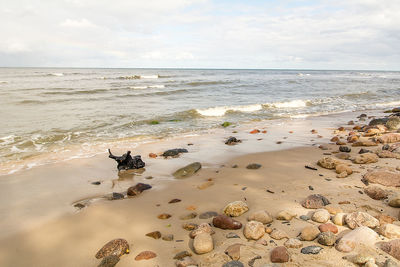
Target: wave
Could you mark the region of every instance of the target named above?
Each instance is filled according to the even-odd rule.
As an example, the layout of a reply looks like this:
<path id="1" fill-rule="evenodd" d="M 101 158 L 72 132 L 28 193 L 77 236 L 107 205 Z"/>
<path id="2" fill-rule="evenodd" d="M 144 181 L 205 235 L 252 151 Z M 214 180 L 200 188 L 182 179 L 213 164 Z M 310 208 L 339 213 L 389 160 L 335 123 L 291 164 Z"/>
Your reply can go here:
<path id="1" fill-rule="evenodd" d="M 192 87 L 197 86 L 202 86 L 211 85 L 228 84 L 233 82 L 227 81 L 200 81 L 198 82 L 193 82 L 185 83 L 185 85 L 194 86 Z"/>
<path id="2" fill-rule="evenodd" d="M 160 89 L 165 88 L 165 85 L 150 85 L 146 86 L 146 85 L 144 86 L 131 86 L 128 88 L 133 89 L 140 89 L 155 88 Z"/>
<path id="3" fill-rule="evenodd" d="M 263 109 L 263 106 L 260 104 L 253 104 L 255 105 L 239 106 L 224 106 L 211 108 L 205 109 L 196 109 L 196 112 L 203 116 L 223 116 L 228 112 L 251 112 L 258 111 Z"/>
<path id="4" fill-rule="evenodd" d="M 74 91 L 76 90 L 62 91 L 55 91 L 40 93 L 43 95 L 72 95 L 89 94 L 94 94 L 98 93 L 105 92 L 109 91 L 109 89 L 95 89 L 93 90 L 82 90 Z"/>
<path id="5" fill-rule="evenodd" d="M 382 107 L 393 106 L 400 106 L 400 101 L 390 101 L 392 102 L 386 102 L 374 104 L 378 107 Z"/>
<path id="6" fill-rule="evenodd" d="M 157 73 L 156 75 L 139 75 L 125 76 L 121 76 L 117 78 L 119 79 L 124 79 L 128 80 L 137 79 L 158 79 L 160 77 Z"/>
<path id="7" fill-rule="evenodd" d="M 290 100 L 292 101 L 282 102 L 278 102 L 270 104 L 265 104 L 263 105 L 269 107 L 271 106 L 277 108 L 298 108 L 310 106 L 313 103 L 309 100 Z"/>
<path id="8" fill-rule="evenodd" d="M 60 77 L 65 75 L 62 73 L 48 73 L 50 74 L 46 74 L 46 76 L 55 76 Z"/>

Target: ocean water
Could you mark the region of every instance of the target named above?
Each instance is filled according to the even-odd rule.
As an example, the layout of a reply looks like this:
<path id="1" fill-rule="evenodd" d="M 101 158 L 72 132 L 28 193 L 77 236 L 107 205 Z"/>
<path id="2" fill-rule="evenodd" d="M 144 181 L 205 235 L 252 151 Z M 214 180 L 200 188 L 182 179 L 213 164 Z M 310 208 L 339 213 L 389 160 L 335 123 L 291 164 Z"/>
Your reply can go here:
<path id="1" fill-rule="evenodd" d="M 358 71 L 282 70 L 240 70 L 142 69 L 120 69 L 0 68 L 0 174 L 11 173 L 22 168 L 31 167 L 37 163 L 51 162 L 49 155 L 59 155 L 71 157 L 89 156 L 94 153 L 104 152 L 104 148 L 120 141 L 138 142 L 183 134 L 189 134 L 208 129 L 219 127 L 225 121 L 238 124 L 254 120 L 271 120 L 285 118 L 296 118 L 348 111 L 361 111 L 380 108 L 400 106 L 400 72 Z"/>

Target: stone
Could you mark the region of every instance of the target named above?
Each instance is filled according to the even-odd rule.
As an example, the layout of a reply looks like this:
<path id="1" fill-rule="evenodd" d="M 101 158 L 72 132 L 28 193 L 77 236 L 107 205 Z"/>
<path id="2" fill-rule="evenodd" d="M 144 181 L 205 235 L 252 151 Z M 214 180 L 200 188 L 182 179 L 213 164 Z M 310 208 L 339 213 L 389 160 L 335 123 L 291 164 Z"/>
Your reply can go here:
<path id="1" fill-rule="evenodd" d="M 329 169 L 334 169 L 336 165 L 339 161 L 335 159 L 332 157 L 323 157 L 318 161 L 318 165 L 324 168 Z"/>
<path id="2" fill-rule="evenodd" d="M 347 172 L 345 171 L 343 171 L 343 172 L 336 175 L 337 178 L 344 178 L 348 176 Z"/>
<path id="3" fill-rule="evenodd" d="M 309 196 L 304 200 L 303 200 L 301 204 L 304 208 L 311 209 L 318 209 L 322 208 L 327 205 L 330 204 L 330 201 L 326 198 L 323 196 L 319 194 L 314 194 Z"/>
<path id="4" fill-rule="evenodd" d="M 335 142 L 335 143 L 340 140 L 338 136 L 335 136 L 330 139 L 331 142 Z"/>
<path id="5" fill-rule="evenodd" d="M 256 260 L 261 259 L 262 259 L 262 257 L 258 255 L 254 257 L 248 261 L 248 265 L 251 267 L 253 267 L 255 263 Z"/>
<path id="6" fill-rule="evenodd" d="M 103 258 L 101 262 L 98 266 L 99 267 L 113 267 L 119 262 L 120 258 L 118 256 L 114 255 L 110 255 Z"/>
<path id="7" fill-rule="evenodd" d="M 359 154 L 370 153 L 374 153 L 372 151 L 367 149 L 361 148 L 358 153 Z"/>
<path id="8" fill-rule="evenodd" d="M 365 154 L 360 154 L 355 157 L 353 161 L 354 163 L 359 164 L 367 164 L 374 163 L 378 162 L 378 158 L 379 159 L 377 155 L 373 153 L 363 153 Z"/>
<path id="9" fill-rule="evenodd" d="M 320 231 L 317 226 L 311 225 L 303 228 L 300 234 L 301 241 L 302 240 L 307 241 L 311 241 L 317 238 L 320 233 Z"/>
<path id="10" fill-rule="evenodd" d="M 179 169 L 173 173 L 173 176 L 178 179 L 182 179 L 187 178 L 193 175 L 201 169 L 201 163 L 197 162 L 195 162 L 193 163 L 188 165 L 184 167 Z"/>
<path id="11" fill-rule="evenodd" d="M 286 210 L 283 210 L 281 211 L 277 214 L 276 219 L 281 220 L 289 221 L 295 217 L 297 215 L 291 212 Z"/>
<path id="12" fill-rule="evenodd" d="M 274 230 L 270 233 L 270 237 L 276 240 L 280 240 L 285 238 L 289 238 L 288 234 L 284 231 L 279 229 L 272 229 Z"/>
<path id="13" fill-rule="evenodd" d="M 246 166 L 247 169 L 258 169 L 262 167 L 262 165 L 261 164 L 253 163 Z"/>
<path id="14" fill-rule="evenodd" d="M 304 221 L 306 221 L 310 220 L 310 217 L 309 217 L 305 215 L 301 215 L 299 218 Z"/>
<path id="15" fill-rule="evenodd" d="M 244 227 L 243 231 L 244 235 L 247 239 L 251 239 L 256 240 L 260 239 L 265 233 L 265 229 L 263 224 L 259 222 L 255 221 L 249 221 Z"/>
<path id="16" fill-rule="evenodd" d="M 380 247 L 382 250 L 398 260 L 400 260 L 400 239 L 397 239 L 386 242 L 380 245 Z"/>
<path id="17" fill-rule="evenodd" d="M 125 254 L 129 254 L 129 246 L 128 242 L 124 239 L 114 239 L 105 244 L 96 254 L 95 257 L 98 259 L 113 255 L 120 257 Z"/>
<path id="18" fill-rule="evenodd" d="M 241 248 L 242 244 L 237 243 L 232 245 L 231 245 L 226 248 L 225 253 L 226 254 L 233 260 L 239 260 L 240 258 L 240 246 Z"/>
<path id="19" fill-rule="evenodd" d="M 386 186 L 399 187 L 400 185 L 400 174 L 392 172 L 386 171 L 373 171 L 371 172 L 367 172 L 363 177 L 363 179 L 370 183 L 375 183 L 380 184 Z"/>
<path id="20" fill-rule="evenodd" d="M 240 238 L 239 235 L 235 234 L 237 233 L 231 232 L 225 235 L 227 236 L 224 237 L 229 238 Z"/>
<path id="21" fill-rule="evenodd" d="M 232 218 L 225 215 L 217 215 L 219 216 L 214 217 L 212 222 L 215 227 L 222 229 L 236 230 L 241 228 L 242 226 L 242 225 L 239 221 L 232 219 Z"/>
<path id="22" fill-rule="evenodd" d="M 377 218 L 380 224 L 380 226 L 382 226 L 386 224 L 390 224 L 397 220 L 397 219 L 391 216 L 383 214 L 380 214 L 377 216 L 374 217 Z"/>
<path id="23" fill-rule="evenodd" d="M 223 210 L 223 211 L 227 216 L 236 217 L 241 215 L 249 210 L 249 209 L 246 203 L 242 201 L 236 201 L 229 203 Z"/>
<path id="24" fill-rule="evenodd" d="M 378 138 L 378 142 L 381 143 L 385 144 L 388 143 L 393 143 L 400 142 L 400 133 L 388 133 L 383 135 Z"/>
<path id="25" fill-rule="evenodd" d="M 399 238 L 400 238 L 400 226 L 392 224 L 386 224 L 379 228 L 379 233 L 384 236 L 390 239 Z"/>
<path id="26" fill-rule="evenodd" d="M 338 228 L 334 225 L 330 223 L 324 223 L 326 224 L 322 224 L 318 226 L 318 228 L 320 231 L 321 232 L 329 232 L 327 231 L 334 233 L 334 234 L 338 233 Z"/>
<path id="27" fill-rule="evenodd" d="M 197 217 L 197 213 L 195 212 L 190 212 L 192 213 L 185 214 L 180 216 L 179 219 L 182 220 L 188 220 L 193 219 Z"/>
<path id="28" fill-rule="evenodd" d="M 351 175 L 353 172 L 353 170 L 348 166 L 344 164 L 341 164 L 337 165 L 335 169 L 337 174 L 340 174 L 344 172 L 348 175 Z"/>
<path id="29" fill-rule="evenodd" d="M 295 238 L 289 238 L 286 242 L 285 240 L 284 246 L 288 248 L 299 248 L 303 246 L 302 242 L 299 239 Z"/>
<path id="30" fill-rule="evenodd" d="M 272 215 L 268 213 L 268 212 L 264 210 L 259 210 L 261 211 L 257 211 L 251 214 L 248 218 L 249 221 L 257 221 L 262 223 L 265 224 L 271 223 L 273 220 L 273 219 Z"/>
<path id="31" fill-rule="evenodd" d="M 369 214 L 365 212 L 352 212 L 354 213 L 347 214 L 345 217 L 345 221 L 346 223 L 350 229 L 354 229 L 361 226 L 366 226 L 371 228 L 375 228 L 379 225 L 379 221 L 375 218 Z"/>
<path id="32" fill-rule="evenodd" d="M 388 118 L 375 118 L 377 119 L 372 119 L 369 124 L 369 126 L 384 125 L 385 125 L 386 121 L 387 123 Z"/>
<path id="33" fill-rule="evenodd" d="M 152 231 L 154 232 L 147 233 L 146 236 L 151 237 L 155 239 L 157 239 L 161 238 L 161 233 L 158 231 Z"/>
<path id="34" fill-rule="evenodd" d="M 195 238 L 198 234 L 203 233 L 207 233 L 211 235 L 215 233 L 211 227 L 208 223 L 202 223 L 194 230 L 190 232 L 189 236 L 191 237 L 189 238 Z"/>
<path id="35" fill-rule="evenodd" d="M 395 116 L 388 118 L 388 119 L 385 125 L 389 130 L 396 130 L 400 129 L 400 118 L 396 116 Z"/>
<path id="36" fill-rule="evenodd" d="M 171 216 L 172 215 L 165 213 L 163 213 L 157 216 L 158 219 L 166 220 L 164 219 L 169 219 Z"/>
<path id="37" fill-rule="evenodd" d="M 173 199 L 171 200 L 167 203 L 172 204 L 177 203 L 182 201 L 179 199 Z"/>
<path id="38" fill-rule="evenodd" d="M 144 252 L 140 252 L 135 258 L 136 261 L 144 260 L 148 260 L 156 257 L 157 256 L 156 253 L 155 253 L 151 251 L 142 251 Z"/>
<path id="39" fill-rule="evenodd" d="M 317 242 L 323 245 L 329 246 L 333 246 L 336 240 L 336 238 L 335 234 L 329 231 L 328 232 L 324 232 L 319 234 Z"/>
<path id="40" fill-rule="evenodd" d="M 152 188 L 152 186 L 148 184 L 140 183 L 135 184 L 137 185 L 128 188 L 127 193 L 128 196 L 135 196 L 140 194 L 144 191 Z"/>
<path id="41" fill-rule="evenodd" d="M 218 216 L 218 213 L 214 211 L 209 211 L 207 212 L 201 213 L 199 216 L 200 219 L 207 219 L 212 218 Z"/>
<path id="42" fill-rule="evenodd" d="M 398 194 L 394 194 L 390 196 L 388 200 L 388 204 L 389 206 L 399 208 L 400 206 L 400 195 Z"/>
<path id="43" fill-rule="evenodd" d="M 191 267 L 196 266 L 196 267 L 198 266 L 196 262 L 190 257 L 184 257 L 184 258 L 177 260 L 175 264 L 176 264 L 176 267 Z"/>
<path id="44" fill-rule="evenodd" d="M 289 260 L 289 254 L 287 250 L 284 246 L 278 246 L 271 251 L 270 258 L 271 262 L 276 263 L 281 263 L 288 262 Z"/>
<path id="45" fill-rule="evenodd" d="M 148 157 L 149 156 L 151 158 L 156 158 L 157 156 L 157 154 L 153 153 L 149 153 Z"/>
<path id="46" fill-rule="evenodd" d="M 167 234 L 169 235 L 164 235 L 162 236 L 162 240 L 167 241 L 173 241 L 174 239 L 174 235 L 172 234 Z"/>
<path id="47" fill-rule="evenodd" d="M 337 205 L 331 204 L 327 205 L 323 208 L 326 209 L 330 214 L 335 215 L 344 211 Z"/>
<path id="48" fill-rule="evenodd" d="M 239 261 L 231 261 L 229 262 L 228 262 L 222 265 L 222 267 L 244 267 L 243 263 Z"/>
<path id="49" fill-rule="evenodd" d="M 383 150 L 381 151 L 377 151 L 377 153 L 375 154 L 377 154 L 379 158 L 391 158 L 400 159 L 400 155 L 399 153 L 395 153 L 387 150 Z"/>
<path id="50" fill-rule="evenodd" d="M 200 233 L 194 238 L 193 245 L 194 251 L 198 254 L 204 254 L 209 252 L 213 250 L 214 246 L 213 244 L 213 240 L 210 234 L 208 233 Z"/>
<path id="51" fill-rule="evenodd" d="M 379 145 L 375 142 L 371 141 L 360 141 L 353 143 L 352 146 L 355 147 L 365 146 L 368 147 L 376 146 Z"/>
<path id="52" fill-rule="evenodd" d="M 186 230 L 191 231 L 197 228 L 198 226 L 197 224 L 193 223 L 184 223 L 183 225 L 182 223 L 182 228 Z"/>
<path id="53" fill-rule="evenodd" d="M 372 256 L 368 254 L 364 253 L 360 253 L 355 255 L 346 256 L 345 259 L 355 264 L 360 265 L 366 264 L 367 262 L 371 262 L 375 263 L 375 258 Z"/>
<path id="54" fill-rule="evenodd" d="M 367 186 L 369 187 L 364 188 L 364 193 L 370 197 L 371 198 L 375 200 L 379 200 L 386 199 L 388 196 L 388 192 L 385 190 L 377 186 L 373 185 L 371 186 Z"/>
<path id="55" fill-rule="evenodd" d="M 242 141 L 238 139 L 235 137 L 229 137 L 225 142 L 226 145 L 235 145 L 242 142 Z"/>
<path id="56" fill-rule="evenodd" d="M 173 157 L 177 156 L 182 153 L 188 153 L 188 150 L 183 148 L 177 148 L 175 149 L 170 149 L 166 151 L 161 155 L 164 157 Z"/>
<path id="57" fill-rule="evenodd" d="M 317 209 L 312 216 L 312 220 L 319 223 L 323 223 L 327 222 L 330 218 L 330 216 L 329 212 L 325 209 Z"/>
<path id="58" fill-rule="evenodd" d="M 114 192 L 108 195 L 106 195 L 106 198 L 109 200 L 115 200 L 124 199 L 124 195 L 120 193 Z"/>
<path id="59" fill-rule="evenodd" d="M 350 148 L 346 146 L 340 146 L 339 149 L 339 151 L 347 153 L 351 152 L 351 148 Z"/>
<path id="60" fill-rule="evenodd" d="M 379 239 L 378 235 L 376 232 L 365 226 L 361 226 L 345 234 L 337 243 L 336 248 L 338 251 L 345 252 L 349 252 L 353 250 L 356 246 L 361 244 L 362 245 L 369 247 L 373 247 L 375 244 Z"/>
<path id="61" fill-rule="evenodd" d="M 349 153 L 337 153 L 336 155 L 335 153 L 335 157 L 342 160 L 347 160 L 351 157 Z"/>
<path id="62" fill-rule="evenodd" d="M 399 267 L 399 266 L 395 261 L 391 259 L 387 259 L 384 263 L 383 267 Z"/>
<path id="63" fill-rule="evenodd" d="M 175 257 L 172 259 L 176 259 L 180 260 L 186 257 L 190 257 L 193 255 L 190 252 L 186 251 L 182 251 L 178 253 L 174 256 Z"/>
<path id="64" fill-rule="evenodd" d="M 312 246 L 308 246 L 301 249 L 301 253 L 304 254 L 319 254 L 319 253 L 323 248 L 319 246 L 311 245 Z"/>
<path id="65" fill-rule="evenodd" d="M 345 225 L 345 218 L 347 214 L 345 213 L 340 213 L 336 214 L 332 219 L 332 222 L 336 225 L 342 226 Z"/>

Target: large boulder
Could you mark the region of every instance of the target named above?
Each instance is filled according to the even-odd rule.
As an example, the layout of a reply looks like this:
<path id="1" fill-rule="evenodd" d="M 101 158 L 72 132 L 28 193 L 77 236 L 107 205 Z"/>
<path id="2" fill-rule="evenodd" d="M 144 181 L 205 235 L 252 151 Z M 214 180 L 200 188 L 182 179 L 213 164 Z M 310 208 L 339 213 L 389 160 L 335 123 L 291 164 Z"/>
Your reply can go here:
<path id="1" fill-rule="evenodd" d="M 390 130 L 396 130 L 400 129 L 400 118 L 397 116 L 392 116 L 394 117 L 390 117 L 387 121 L 385 125 Z"/>
<path id="2" fill-rule="evenodd" d="M 388 133 L 383 135 L 378 138 L 378 142 L 385 144 L 387 143 L 391 143 L 400 142 L 400 133 Z"/>
<path id="3" fill-rule="evenodd" d="M 398 173 L 391 172 L 387 171 L 372 171 L 374 172 L 369 172 L 364 175 L 363 178 L 366 181 L 370 183 L 375 183 L 380 184 L 386 186 L 399 187 L 400 185 L 400 174 Z"/>
<path id="4" fill-rule="evenodd" d="M 373 153 L 363 153 L 358 155 L 354 158 L 353 162 L 357 164 L 365 164 L 374 163 L 378 162 L 378 158 L 379 159 L 377 155 Z"/>
<path id="5" fill-rule="evenodd" d="M 361 226 L 344 235 L 343 236 L 337 243 L 336 248 L 338 251 L 345 252 L 349 252 L 353 250 L 356 246 L 361 244 L 365 246 L 374 247 L 375 243 L 379 240 L 379 237 L 377 233 L 369 228 L 365 226 Z"/>
<path id="6" fill-rule="evenodd" d="M 365 212 L 352 212 L 354 213 L 347 214 L 345 218 L 345 221 L 349 228 L 354 229 L 361 226 L 366 226 L 371 228 L 375 228 L 380 225 L 379 224 L 379 220 L 378 220 L 369 214 Z"/>

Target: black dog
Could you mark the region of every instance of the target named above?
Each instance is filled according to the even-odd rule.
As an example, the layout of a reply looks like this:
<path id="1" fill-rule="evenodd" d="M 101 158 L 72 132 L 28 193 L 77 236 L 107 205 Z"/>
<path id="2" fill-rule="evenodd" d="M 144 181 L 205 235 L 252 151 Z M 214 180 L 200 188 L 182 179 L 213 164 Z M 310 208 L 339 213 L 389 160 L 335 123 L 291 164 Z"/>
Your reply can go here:
<path id="1" fill-rule="evenodd" d="M 123 170 L 134 169 L 139 169 L 145 167 L 145 162 L 143 162 L 140 155 L 137 155 L 132 158 L 131 154 L 130 156 L 131 151 L 129 151 L 121 156 L 116 156 L 111 153 L 110 149 L 108 149 L 109 154 L 109 158 L 115 159 L 114 160 L 118 163 L 117 167 L 119 171 Z"/>

